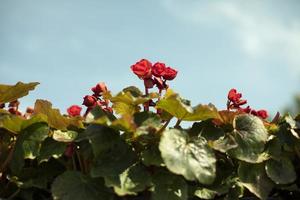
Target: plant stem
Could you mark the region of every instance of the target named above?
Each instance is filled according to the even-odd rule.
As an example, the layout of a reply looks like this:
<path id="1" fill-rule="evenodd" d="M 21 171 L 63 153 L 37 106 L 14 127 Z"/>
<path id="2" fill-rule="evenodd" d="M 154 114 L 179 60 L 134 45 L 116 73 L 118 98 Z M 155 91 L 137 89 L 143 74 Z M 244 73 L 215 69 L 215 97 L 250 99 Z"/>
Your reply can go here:
<path id="1" fill-rule="evenodd" d="M 144 106 L 144 111 L 149 111 L 149 102 L 147 101 Z M 145 95 L 148 96 L 149 92 L 147 87 L 145 85 Z"/>
<path id="2" fill-rule="evenodd" d="M 156 132 L 159 134 L 160 134 L 165 130 L 169 123 L 170 123 L 171 119 L 167 120 L 163 126 Z"/>
<path id="3" fill-rule="evenodd" d="M 174 127 L 175 128 L 179 128 L 180 126 L 180 124 L 182 120 L 178 119 Z"/>
<path id="4" fill-rule="evenodd" d="M 5 171 L 7 166 L 10 162 L 12 158 L 15 146 L 14 144 L 9 153 L 9 154 L 6 159 L 2 165 L 0 169 L 0 172 L 4 172 Z"/>
<path id="5" fill-rule="evenodd" d="M 82 160 L 80 155 L 78 151 L 76 149 L 75 153 L 76 151 L 76 155 L 79 163 L 80 169 L 81 172 L 85 173 L 85 168 L 82 162 Z"/>

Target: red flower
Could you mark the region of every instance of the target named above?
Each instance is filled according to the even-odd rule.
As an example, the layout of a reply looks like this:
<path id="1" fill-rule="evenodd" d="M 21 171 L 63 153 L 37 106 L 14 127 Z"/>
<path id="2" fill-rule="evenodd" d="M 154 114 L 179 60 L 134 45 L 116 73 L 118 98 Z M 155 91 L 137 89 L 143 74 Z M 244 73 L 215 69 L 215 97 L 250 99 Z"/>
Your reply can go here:
<path id="1" fill-rule="evenodd" d="M 242 96 L 242 94 L 241 93 L 237 93 L 237 90 L 235 89 L 231 89 L 228 94 L 228 100 L 233 101 L 231 102 L 235 102 L 239 101 Z"/>
<path id="2" fill-rule="evenodd" d="M 88 107 L 92 107 L 96 104 L 97 100 L 96 97 L 90 95 L 86 95 L 84 98 L 83 105 L 87 106 Z"/>
<path id="3" fill-rule="evenodd" d="M 177 75 L 177 71 L 174 69 L 170 67 L 167 67 L 165 70 L 165 74 L 164 72 L 163 78 L 166 80 L 173 80 Z"/>
<path id="4" fill-rule="evenodd" d="M 67 111 L 69 115 L 70 116 L 75 117 L 76 116 L 80 116 L 80 113 L 82 109 L 80 106 L 76 105 L 74 105 L 70 106 L 67 110 Z"/>
<path id="5" fill-rule="evenodd" d="M 151 73 L 152 63 L 145 59 L 143 59 L 141 60 L 135 64 L 131 66 L 131 69 L 140 79 L 151 78 L 152 74 Z"/>
<path id="6" fill-rule="evenodd" d="M 107 88 L 104 82 L 102 82 L 98 83 L 95 87 L 94 86 L 91 90 L 97 95 L 101 94 L 99 93 L 107 92 Z"/>
<path id="7" fill-rule="evenodd" d="M 263 118 L 261 119 L 266 119 L 268 116 L 268 114 L 266 110 L 258 110 L 257 112 L 257 116 Z"/>
<path id="8" fill-rule="evenodd" d="M 163 63 L 158 62 L 154 64 L 152 68 L 152 74 L 157 77 L 160 77 L 164 75 L 165 73 L 165 71 L 166 67 L 164 63 Z"/>

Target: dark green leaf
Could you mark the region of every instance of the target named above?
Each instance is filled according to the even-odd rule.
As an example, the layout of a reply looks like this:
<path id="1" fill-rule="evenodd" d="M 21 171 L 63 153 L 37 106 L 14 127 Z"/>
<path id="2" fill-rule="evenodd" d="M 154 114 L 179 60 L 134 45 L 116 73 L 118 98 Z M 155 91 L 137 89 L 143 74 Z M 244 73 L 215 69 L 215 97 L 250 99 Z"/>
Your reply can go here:
<path id="1" fill-rule="evenodd" d="M 278 158 L 280 159 L 276 160 L 271 159 L 266 162 L 266 167 L 265 165 L 266 172 L 270 179 L 271 179 L 277 184 L 286 184 L 291 183 L 296 180 L 297 176 L 293 165 L 289 158 Z"/>
<path id="2" fill-rule="evenodd" d="M 242 162 L 241 162 L 239 167 L 238 169 L 238 173 L 240 180 L 245 187 L 251 192 L 261 199 L 266 199 L 271 191 L 274 185 L 272 182 L 265 173 L 264 164 L 260 163 L 261 164 L 253 164 Z"/>
<path id="3" fill-rule="evenodd" d="M 143 165 L 139 164 L 134 164 L 128 168 L 118 176 L 113 177 L 105 177 L 106 182 L 105 180 L 107 186 L 113 186 L 115 190 L 116 193 L 121 196 L 129 194 L 137 194 L 137 192 L 140 192 L 145 190 L 150 184 L 150 175 L 146 168 Z"/>
<path id="4" fill-rule="evenodd" d="M 176 176 L 167 172 L 161 171 L 157 171 L 153 176 L 153 184 L 151 200 L 187 200 L 188 198 L 188 189 L 187 185 L 185 181 L 182 177 L 178 176 Z"/>
<path id="5" fill-rule="evenodd" d="M 42 143 L 39 156 L 37 158 L 40 164 L 41 163 L 45 161 L 48 161 L 51 157 L 56 158 L 58 158 L 62 156 L 65 151 L 67 144 L 67 143 L 62 142 L 58 142 L 56 141 L 51 138 L 48 138 Z"/>
<path id="6" fill-rule="evenodd" d="M 67 171 L 56 178 L 53 184 L 51 189 L 52 193 L 54 199 L 65 200 L 84 200 L 82 199 L 89 200 L 112 200 L 113 197 L 109 190 L 105 188 L 104 184 L 102 179 L 93 179 L 80 173 L 76 171 Z"/>

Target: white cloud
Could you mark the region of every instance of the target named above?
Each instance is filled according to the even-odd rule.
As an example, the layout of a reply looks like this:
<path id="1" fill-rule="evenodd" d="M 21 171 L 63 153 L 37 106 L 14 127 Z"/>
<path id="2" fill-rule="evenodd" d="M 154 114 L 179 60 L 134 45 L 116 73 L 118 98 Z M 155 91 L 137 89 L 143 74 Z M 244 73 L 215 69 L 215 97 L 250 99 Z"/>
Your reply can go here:
<path id="1" fill-rule="evenodd" d="M 300 72 L 300 22 L 299 18 L 294 17 L 286 19 L 282 13 L 277 13 L 276 10 L 272 10 L 272 2 L 264 3 L 257 1 L 252 1 L 248 2 L 244 1 L 213 1 L 187 0 L 183 1 L 179 0 L 164 0 L 163 3 L 164 7 L 171 13 L 183 20 L 200 25 L 221 26 L 225 25 L 232 32 L 234 37 L 238 40 L 242 50 L 251 58 L 260 59 L 265 58 L 269 56 L 281 59 L 286 63 L 292 73 Z"/>

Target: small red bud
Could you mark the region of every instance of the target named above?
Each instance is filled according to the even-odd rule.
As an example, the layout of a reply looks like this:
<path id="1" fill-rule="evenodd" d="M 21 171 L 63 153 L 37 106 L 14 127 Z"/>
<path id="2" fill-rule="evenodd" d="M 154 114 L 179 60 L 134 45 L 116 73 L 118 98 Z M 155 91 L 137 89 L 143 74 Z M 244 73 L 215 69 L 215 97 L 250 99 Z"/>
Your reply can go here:
<path id="1" fill-rule="evenodd" d="M 88 95 L 87 94 L 84 98 L 83 105 L 84 105 L 88 107 L 92 107 L 96 105 L 97 100 L 94 96 Z"/>

